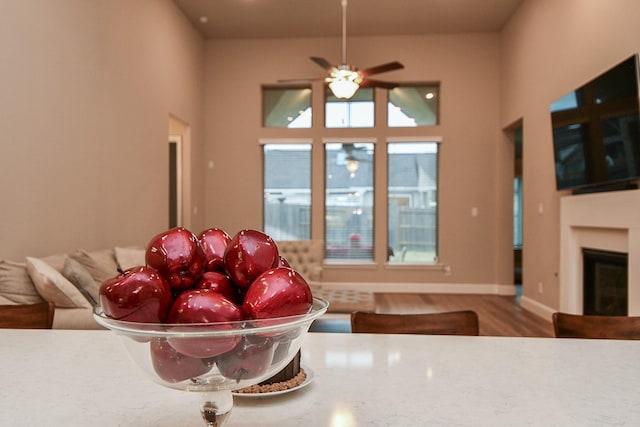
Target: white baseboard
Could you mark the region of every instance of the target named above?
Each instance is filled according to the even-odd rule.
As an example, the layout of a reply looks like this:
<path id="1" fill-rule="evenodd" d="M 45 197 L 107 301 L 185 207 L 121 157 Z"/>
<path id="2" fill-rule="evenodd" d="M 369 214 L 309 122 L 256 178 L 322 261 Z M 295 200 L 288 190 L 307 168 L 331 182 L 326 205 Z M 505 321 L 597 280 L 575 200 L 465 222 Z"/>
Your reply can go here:
<path id="1" fill-rule="evenodd" d="M 314 284 L 326 289 L 347 289 L 386 293 L 438 293 L 461 294 L 482 294 L 505 295 L 516 295 L 516 290 L 515 285 L 454 283 L 393 283 L 385 282 L 381 283 L 363 282 L 323 282 Z"/>
<path id="2" fill-rule="evenodd" d="M 552 320 L 552 314 L 558 310 L 552 308 L 538 302 L 537 301 L 525 296 L 522 296 L 520 302 L 521 307 L 525 310 L 529 311 L 551 322 Z"/>

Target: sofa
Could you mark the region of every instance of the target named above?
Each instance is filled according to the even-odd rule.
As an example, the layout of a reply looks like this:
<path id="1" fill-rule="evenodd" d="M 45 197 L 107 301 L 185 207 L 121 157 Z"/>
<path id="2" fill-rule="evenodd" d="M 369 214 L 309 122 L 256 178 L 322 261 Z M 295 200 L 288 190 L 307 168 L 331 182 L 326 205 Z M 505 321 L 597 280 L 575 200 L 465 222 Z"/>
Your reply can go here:
<path id="1" fill-rule="evenodd" d="M 144 265 L 144 249 L 136 247 L 116 247 L 94 251 L 78 250 L 72 253 L 56 254 L 41 258 L 28 257 L 23 261 L 0 260 L 0 304 L 28 304 L 49 301 L 55 303 L 55 311 L 53 329 L 98 329 L 102 328 L 93 320 L 92 311 L 98 299 L 99 286 L 105 280 L 118 274 L 118 267 L 125 269 L 138 265 Z"/>
<path id="2" fill-rule="evenodd" d="M 278 241 L 277 244 L 280 255 L 285 258 L 292 268 L 301 274 L 311 286 L 318 286 L 322 280 L 322 276 L 324 255 L 324 245 L 322 240 L 315 240 Z"/>

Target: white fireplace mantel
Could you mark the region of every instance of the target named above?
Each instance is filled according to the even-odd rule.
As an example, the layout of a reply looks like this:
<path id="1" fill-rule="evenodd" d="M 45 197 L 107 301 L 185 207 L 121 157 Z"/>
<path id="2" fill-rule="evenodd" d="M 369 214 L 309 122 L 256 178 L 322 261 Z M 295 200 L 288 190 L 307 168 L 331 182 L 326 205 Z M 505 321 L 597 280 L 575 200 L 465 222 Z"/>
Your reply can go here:
<path id="1" fill-rule="evenodd" d="M 583 312 L 583 274 L 582 247 L 628 253 L 628 281 L 629 315 L 640 315 L 640 190 L 621 191 L 568 196 L 561 199 L 560 225 L 561 229 L 560 266 L 560 311 L 578 314 Z"/>

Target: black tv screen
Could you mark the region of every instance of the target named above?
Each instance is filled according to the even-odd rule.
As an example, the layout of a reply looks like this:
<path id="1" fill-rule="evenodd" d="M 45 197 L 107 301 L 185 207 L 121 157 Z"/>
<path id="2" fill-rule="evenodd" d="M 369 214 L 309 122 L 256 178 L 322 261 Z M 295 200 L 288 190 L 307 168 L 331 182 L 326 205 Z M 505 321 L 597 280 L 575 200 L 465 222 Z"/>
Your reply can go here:
<path id="1" fill-rule="evenodd" d="M 636 187 L 634 181 L 640 178 L 640 118 L 638 76 L 638 56 L 634 55 L 601 75 L 552 103 L 551 112 L 557 190 L 572 189 L 576 192 L 611 190 Z"/>

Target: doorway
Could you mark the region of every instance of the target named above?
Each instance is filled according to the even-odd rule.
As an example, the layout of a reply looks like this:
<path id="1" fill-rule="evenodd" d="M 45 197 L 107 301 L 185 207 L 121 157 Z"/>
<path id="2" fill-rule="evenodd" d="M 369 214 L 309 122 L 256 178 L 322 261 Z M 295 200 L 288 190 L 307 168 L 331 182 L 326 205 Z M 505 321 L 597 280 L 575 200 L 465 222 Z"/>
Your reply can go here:
<path id="1" fill-rule="evenodd" d="M 514 183 L 513 224 L 514 228 L 513 233 L 514 239 L 513 243 L 514 251 L 514 284 L 516 287 L 518 297 L 520 297 L 522 288 L 522 283 L 523 237 L 523 163 L 523 128 L 520 122 L 513 130 L 514 158 Z"/>

